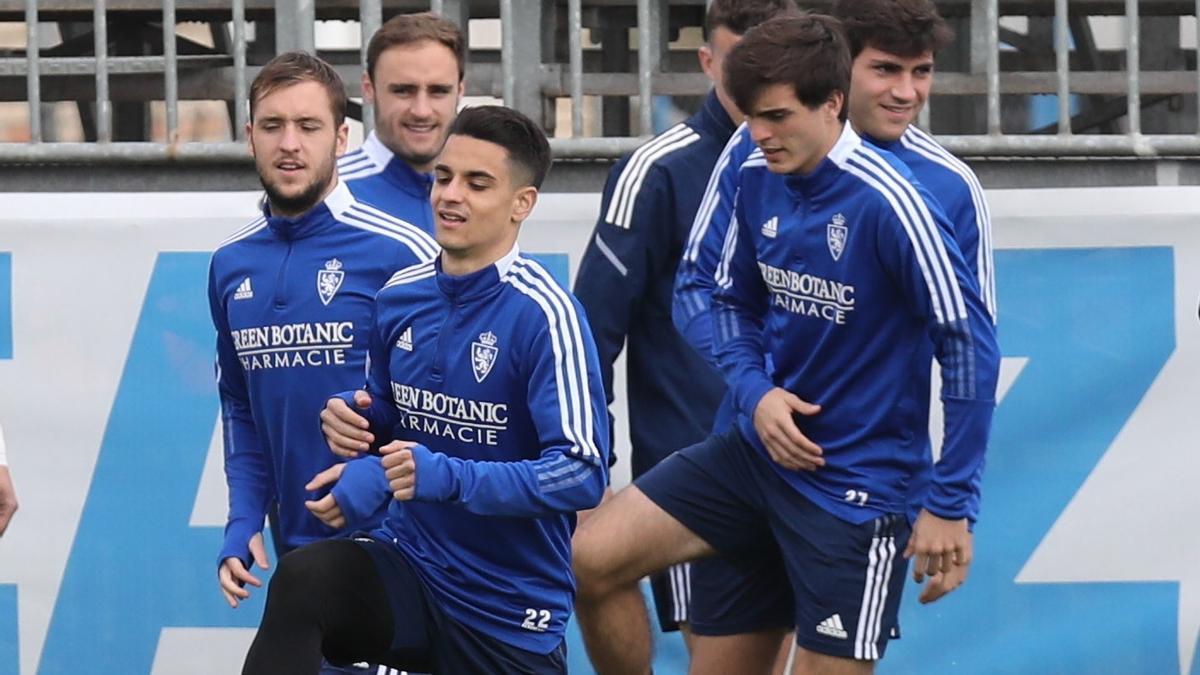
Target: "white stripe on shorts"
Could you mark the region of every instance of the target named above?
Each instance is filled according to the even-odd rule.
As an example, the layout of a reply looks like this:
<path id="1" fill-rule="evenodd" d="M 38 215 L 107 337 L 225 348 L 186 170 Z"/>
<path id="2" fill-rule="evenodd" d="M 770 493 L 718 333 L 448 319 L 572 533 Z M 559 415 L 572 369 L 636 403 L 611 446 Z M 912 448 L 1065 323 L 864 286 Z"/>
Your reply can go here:
<path id="1" fill-rule="evenodd" d="M 857 629 L 855 635 L 855 658 L 862 660 L 875 660 L 879 659 L 878 644 L 882 621 L 888 595 L 888 588 L 896 552 L 894 536 L 874 536 L 871 544 L 862 600 Z"/>

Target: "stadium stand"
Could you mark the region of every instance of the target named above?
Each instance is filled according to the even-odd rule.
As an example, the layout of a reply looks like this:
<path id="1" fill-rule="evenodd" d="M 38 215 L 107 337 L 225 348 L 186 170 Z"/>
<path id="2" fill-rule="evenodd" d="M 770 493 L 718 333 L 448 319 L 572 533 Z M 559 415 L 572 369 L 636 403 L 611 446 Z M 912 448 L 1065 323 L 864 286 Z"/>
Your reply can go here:
<path id="1" fill-rule="evenodd" d="M 637 104 L 653 95 L 672 97 L 683 109 L 694 105 L 707 86 L 693 55 L 705 6 L 704 0 L 577 0 L 484 2 L 475 0 L 311 0 L 303 3 L 280 0 L 0 0 L 0 22 L 23 23 L 26 45 L 0 47 L 0 101 L 27 104 L 28 142 L 0 143 L 0 174 L 13 189 L 98 189 L 131 179 L 143 189 L 230 188 L 254 185 L 241 140 L 246 85 L 262 63 L 281 50 L 313 48 L 340 68 L 353 98 L 358 96 L 361 48 L 321 49 L 314 26 L 321 22 L 356 22 L 364 35 L 393 13 L 431 9 L 459 19 L 473 36 L 468 77 L 468 95 L 496 97 L 540 120 L 551 134 L 561 169 L 552 174 L 552 189 L 595 189 L 608 163 L 653 132 L 653 107 Z M 1157 184 L 1165 179 L 1200 183 L 1198 164 L 1185 158 L 1200 154 L 1197 130 L 1196 5 L 1176 0 L 972 0 L 944 0 L 937 4 L 963 39 L 939 57 L 938 85 L 923 122 L 951 151 L 970 158 L 987 184 L 999 187 L 1032 184 Z M 224 101 L 229 131 L 221 141 L 188 142 L 178 134 L 180 102 Z M 51 109 L 63 101 L 76 108 L 83 142 L 59 142 Z M 497 44 L 485 45 L 474 37 L 484 29 L 501 34 Z M 97 164 L 135 167 L 115 174 L 92 171 Z M 355 103 L 350 114 L 370 126 L 370 112 Z M 1106 157 L 1108 162 L 1064 163 L 1062 157 Z M 804 6 L 820 11 L 829 0 L 813 0 Z M 151 170 L 165 164 L 178 165 L 180 172 Z M 497 30 L 495 19 L 518 30 Z"/>

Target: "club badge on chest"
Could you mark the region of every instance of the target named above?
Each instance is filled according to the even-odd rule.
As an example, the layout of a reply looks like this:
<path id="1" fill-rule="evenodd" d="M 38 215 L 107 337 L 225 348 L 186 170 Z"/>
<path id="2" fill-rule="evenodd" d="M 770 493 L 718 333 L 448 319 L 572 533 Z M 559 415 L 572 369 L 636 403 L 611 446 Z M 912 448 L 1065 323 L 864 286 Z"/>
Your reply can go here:
<path id="1" fill-rule="evenodd" d="M 477 382 L 482 383 L 494 366 L 498 352 L 496 335 L 490 331 L 480 334 L 478 341 L 471 342 L 471 358 L 474 375 Z"/>
<path id="2" fill-rule="evenodd" d="M 345 273 L 342 269 L 342 262 L 335 258 L 325 262 L 325 269 L 317 271 L 317 288 L 319 297 L 323 304 L 328 306 L 340 288 L 344 280 Z"/>

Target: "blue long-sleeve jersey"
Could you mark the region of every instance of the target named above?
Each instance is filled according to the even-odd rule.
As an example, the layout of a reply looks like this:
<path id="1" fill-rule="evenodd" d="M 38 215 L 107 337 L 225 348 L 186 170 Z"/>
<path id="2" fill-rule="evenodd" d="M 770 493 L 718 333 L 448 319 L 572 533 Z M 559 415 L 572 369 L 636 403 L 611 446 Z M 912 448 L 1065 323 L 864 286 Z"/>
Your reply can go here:
<path id="1" fill-rule="evenodd" d="M 715 348 L 740 413 L 737 424 L 742 434 L 765 455 L 750 418 L 763 395 L 777 385 L 823 407 L 819 414 L 799 420 L 803 432 L 825 450 L 826 465 L 814 471 L 790 471 L 771 463 L 793 487 L 836 516 L 859 523 L 883 513 L 906 513 L 914 479 L 919 480 L 928 460 L 928 360 L 922 357 L 931 342 L 942 371 L 946 431 L 943 452 L 924 496 L 923 507 L 942 518 L 976 518 L 979 479 L 992 416 L 999 359 L 993 324 L 943 211 L 901 161 L 864 142 L 847 125 L 836 144 L 810 176 L 771 174 L 761 153 L 753 153 L 742 165 L 731 230 L 717 272 L 713 306 Z M 766 372 L 764 354 L 773 359 L 774 373 Z"/>
<path id="2" fill-rule="evenodd" d="M 222 409 L 229 511 L 220 560 L 233 556 L 248 561 L 248 540 L 261 529 L 270 504 L 278 505 L 279 547 L 286 550 L 336 534 L 305 509 L 303 502 L 318 496 L 303 489 L 310 479 L 339 460 L 327 449 L 317 418 L 329 396 L 361 383 L 374 296 L 397 269 L 434 258 L 438 247 L 427 234 L 357 200 L 340 181 L 323 202 L 295 220 L 272 216 L 268 211 L 224 241 L 213 254 L 209 278 L 210 309 L 217 334 L 217 377 Z M 376 457 L 349 463 L 333 491 L 352 528 L 372 525 L 380 521 L 390 493 Z"/>
<path id="3" fill-rule="evenodd" d="M 733 235 L 729 227 L 742 164 L 756 149 L 744 124 L 730 138 L 710 179 L 678 269 L 674 292 L 673 317 L 678 329 L 699 352 L 709 357 L 714 364 L 711 297 L 716 286 L 715 275 L 727 237 Z M 915 127 L 909 127 L 900 140 L 890 143 L 881 143 L 865 136 L 864 140 L 890 151 L 905 164 L 934 197 L 949 219 L 957 244 L 972 275 L 978 282 L 985 305 L 995 321 L 995 296 L 990 215 L 982 187 L 972 170 L 937 143 L 931 136 Z M 910 516 L 914 517 L 923 504 L 930 473 L 932 455 L 926 455 L 925 467 L 912 482 L 910 489 Z M 734 416 L 732 401 L 727 396 L 718 415 L 718 427 Z M 933 347 L 930 343 L 918 357 L 928 364 L 933 359 Z M 971 511 L 978 512 L 978 504 Z"/>
<path id="4" fill-rule="evenodd" d="M 741 125 L 729 139 L 710 178 L 689 234 L 687 244 L 678 266 L 673 297 L 672 317 L 678 330 L 696 349 L 716 363 L 712 347 L 711 296 L 716 287 L 715 275 L 729 229 L 742 164 L 756 149 L 746 125 Z M 899 140 L 887 144 L 863 135 L 864 140 L 890 152 L 903 162 L 941 206 L 953 229 L 955 239 L 967 265 L 978 282 L 983 300 L 994 320 L 996 309 L 990 214 L 981 185 L 972 170 L 938 143 L 931 135 L 911 125 Z"/>
<path id="5" fill-rule="evenodd" d="M 416 171 L 402 159 L 394 155 L 378 138 L 373 130 L 359 148 L 340 157 L 337 164 L 339 176 L 347 185 L 358 200 L 373 205 L 394 217 L 418 227 L 430 235 L 434 235 L 434 227 L 430 196 L 433 175 Z"/>
<path id="6" fill-rule="evenodd" d="M 525 650 L 548 653 L 560 644 L 573 605 L 574 587 L 570 552 L 576 511 L 597 505 L 607 482 L 608 443 L 598 362 L 590 331 L 579 304 L 537 263 L 520 255 L 515 248 L 500 261 L 470 275 L 454 276 L 442 272 L 440 260 L 398 272 L 379 293 L 370 339 L 367 388 L 373 403 L 364 413 L 381 443 L 394 439 L 415 441 L 416 493 L 413 501 L 394 502 L 382 527 L 375 534 L 401 548 L 449 616 L 478 631 Z"/>
<path id="7" fill-rule="evenodd" d="M 612 404 L 614 363 L 628 340 L 626 367 L 633 476 L 639 476 L 671 452 L 702 440 L 708 434 L 725 387 L 719 371 L 691 347 L 674 328 L 670 314 L 675 273 L 705 185 L 734 125 L 714 93 L 709 94 L 701 110 L 684 122 L 655 137 L 619 161 L 610 172 L 603 194 L 600 214 L 577 275 L 574 290 L 586 311 L 596 339 L 605 389 Z"/>

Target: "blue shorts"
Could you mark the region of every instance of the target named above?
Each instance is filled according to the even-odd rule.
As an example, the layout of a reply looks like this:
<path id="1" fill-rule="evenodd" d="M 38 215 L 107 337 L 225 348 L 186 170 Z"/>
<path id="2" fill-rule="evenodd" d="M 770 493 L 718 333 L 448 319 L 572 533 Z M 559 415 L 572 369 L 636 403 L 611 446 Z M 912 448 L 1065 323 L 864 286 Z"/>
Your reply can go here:
<path id="1" fill-rule="evenodd" d="M 661 632 L 678 632 L 682 624 L 691 622 L 692 591 L 691 574 L 693 563 L 684 563 L 670 567 L 664 571 L 649 576 L 651 592 Z"/>
<path id="2" fill-rule="evenodd" d="M 447 616 L 402 552 L 392 544 L 365 537 L 357 537 L 352 540 L 370 554 L 386 590 L 395 626 L 389 662 L 424 672 L 441 673 L 511 673 L 517 675 L 560 675 L 567 672 L 565 640 L 549 654 L 541 654 L 520 649 L 474 630 Z"/>
<path id="3" fill-rule="evenodd" d="M 901 556 L 911 531 L 905 514 L 885 514 L 856 526 L 829 514 L 785 482 L 758 451 L 743 440 L 736 428 L 675 453 L 634 483 L 640 490 L 673 517 L 719 551 L 725 559 L 725 579 L 743 580 L 751 586 L 734 590 L 731 601 L 722 601 L 719 595 L 705 608 L 706 595 L 697 588 L 697 572 L 693 570 L 693 625 L 699 634 L 727 634 L 784 626 L 785 604 L 778 601 L 790 584 L 797 645 L 818 653 L 864 660 L 881 659 L 889 639 L 899 638 L 898 612 L 907 563 Z"/>

